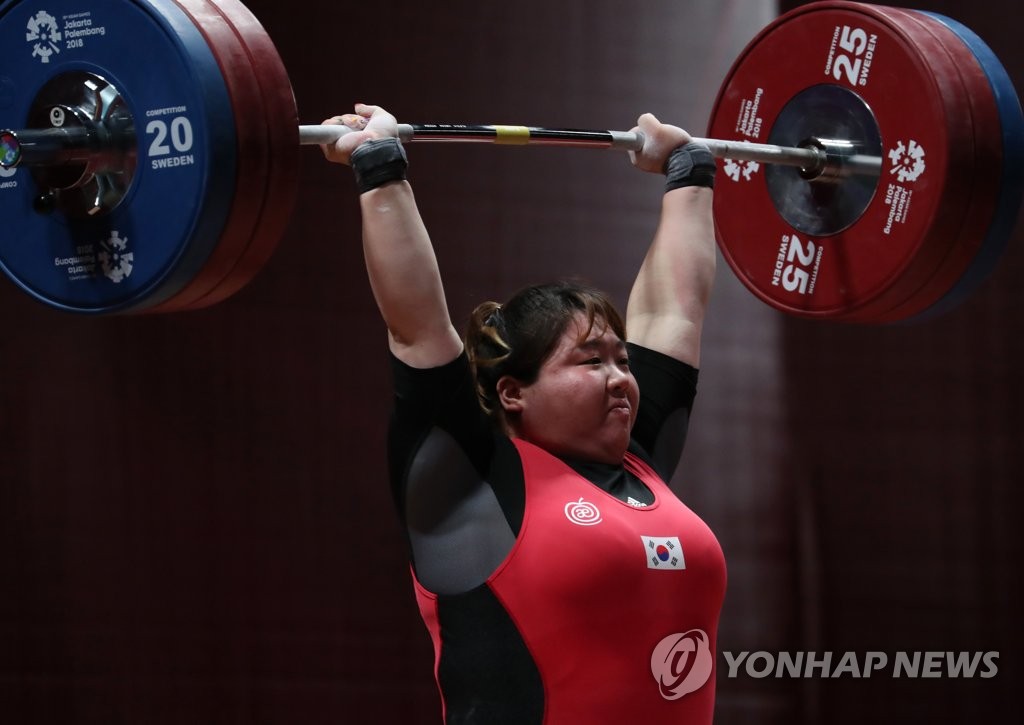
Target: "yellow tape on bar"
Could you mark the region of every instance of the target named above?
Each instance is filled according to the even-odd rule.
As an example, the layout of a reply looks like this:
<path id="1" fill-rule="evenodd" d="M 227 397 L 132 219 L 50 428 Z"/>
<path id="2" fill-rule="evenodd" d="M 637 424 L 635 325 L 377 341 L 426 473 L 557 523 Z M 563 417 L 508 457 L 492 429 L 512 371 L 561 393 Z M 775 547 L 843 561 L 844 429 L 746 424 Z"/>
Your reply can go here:
<path id="1" fill-rule="evenodd" d="M 496 125 L 492 127 L 496 133 L 495 143 L 499 144 L 518 145 L 529 144 L 530 132 L 528 127 L 524 126 L 512 126 Z"/>

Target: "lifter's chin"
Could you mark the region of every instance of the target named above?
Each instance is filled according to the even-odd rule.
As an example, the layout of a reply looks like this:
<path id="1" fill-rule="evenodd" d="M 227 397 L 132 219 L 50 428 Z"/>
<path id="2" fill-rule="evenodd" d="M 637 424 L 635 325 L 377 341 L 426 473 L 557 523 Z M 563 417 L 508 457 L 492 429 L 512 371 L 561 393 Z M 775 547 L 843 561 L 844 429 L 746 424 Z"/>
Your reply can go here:
<path id="1" fill-rule="evenodd" d="M 626 420 L 619 421 L 611 420 L 600 434 L 602 463 L 621 464 L 629 445 L 632 425 L 632 421 L 626 416 Z"/>

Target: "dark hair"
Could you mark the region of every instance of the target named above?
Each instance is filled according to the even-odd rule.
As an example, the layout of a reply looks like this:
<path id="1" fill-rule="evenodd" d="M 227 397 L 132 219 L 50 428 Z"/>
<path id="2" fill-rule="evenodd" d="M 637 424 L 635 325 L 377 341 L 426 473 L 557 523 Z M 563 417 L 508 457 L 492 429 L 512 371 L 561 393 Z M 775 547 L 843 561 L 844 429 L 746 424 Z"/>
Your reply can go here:
<path id="1" fill-rule="evenodd" d="M 559 282 L 524 288 L 511 297 L 504 305 L 494 302 L 482 303 L 471 313 L 465 338 L 465 346 L 475 379 L 477 395 L 482 408 L 498 423 L 504 422 L 504 414 L 496 392 L 497 381 L 508 374 L 527 385 L 535 381 L 542 365 L 551 354 L 570 323 L 578 313 L 583 312 L 588 323 L 581 331 L 581 342 L 589 335 L 596 321 L 605 322 L 622 340 L 626 338 L 624 322 L 608 296 L 599 290 L 575 282 Z"/>

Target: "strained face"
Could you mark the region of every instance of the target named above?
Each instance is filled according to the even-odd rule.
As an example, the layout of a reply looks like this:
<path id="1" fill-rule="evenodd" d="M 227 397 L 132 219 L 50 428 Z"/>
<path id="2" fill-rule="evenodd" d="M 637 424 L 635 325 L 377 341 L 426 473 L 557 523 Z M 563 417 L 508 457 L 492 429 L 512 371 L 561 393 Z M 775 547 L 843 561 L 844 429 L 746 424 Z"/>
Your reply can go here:
<path id="1" fill-rule="evenodd" d="M 581 313 L 562 335 L 554 351 L 542 365 L 536 381 L 521 390 L 520 436 L 554 454 L 575 459 L 620 464 L 627 448 L 639 401 L 638 385 L 630 370 L 625 342 L 599 319 L 585 337 L 580 337 L 586 329 L 586 320 Z"/>

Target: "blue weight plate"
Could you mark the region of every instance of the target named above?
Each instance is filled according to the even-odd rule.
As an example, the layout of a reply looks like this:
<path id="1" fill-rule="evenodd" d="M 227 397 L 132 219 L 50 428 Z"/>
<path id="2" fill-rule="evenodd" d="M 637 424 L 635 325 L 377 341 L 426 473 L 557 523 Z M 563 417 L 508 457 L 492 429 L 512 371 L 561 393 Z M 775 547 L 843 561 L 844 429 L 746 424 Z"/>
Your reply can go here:
<path id="1" fill-rule="evenodd" d="M 933 12 L 915 11 L 937 20 L 954 32 L 974 55 L 985 72 L 994 93 L 999 115 L 1003 149 L 999 191 L 994 216 L 979 250 L 965 272 L 951 289 L 932 306 L 913 319 L 918 320 L 929 319 L 949 311 L 961 303 L 981 285 L 998 263 L 1015 228 L 1024 192 L 1024 114 L 1014 86 L 1006 70 L 989 46 L 973 31 L 957 21 Z"/>
<path id="2" fill-rule="evenodd" d="M 52 0 L 43 2 L 9 0 L 0 4 L 0 67 L 15 85 L 14 101 L 0 109 L 0 127 L 24 127 L 39 89 L 66 73 L 83 72 L 95 74 L 116 86 L 133 118 L 137 158 L 132 183 L 117 208 L 93 218 L 70 218 L 59 212 L 39 213 L 32 206 L 38 190 L 28 168 L 0 174 L 0 208 L 5 232 L 0 237 L 0 266 L 21 288 L 48 305 L 73 312 L 94 313 L 141 311 L 175 294 L 194 277 L 218 242 L 235 189 L 236 143 L 232 104 L 216 60 L 200 32 L 176 4 L 168 0 Z"/>

